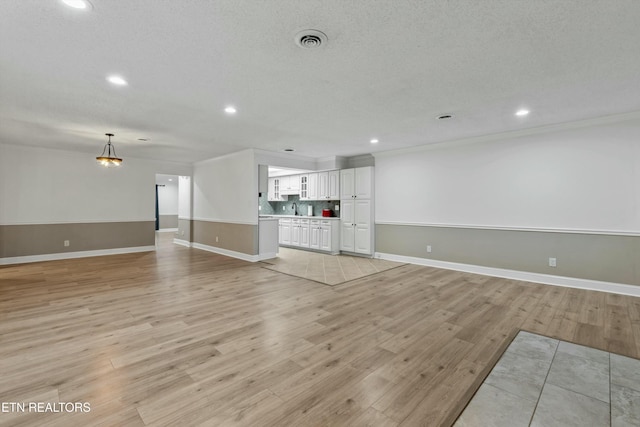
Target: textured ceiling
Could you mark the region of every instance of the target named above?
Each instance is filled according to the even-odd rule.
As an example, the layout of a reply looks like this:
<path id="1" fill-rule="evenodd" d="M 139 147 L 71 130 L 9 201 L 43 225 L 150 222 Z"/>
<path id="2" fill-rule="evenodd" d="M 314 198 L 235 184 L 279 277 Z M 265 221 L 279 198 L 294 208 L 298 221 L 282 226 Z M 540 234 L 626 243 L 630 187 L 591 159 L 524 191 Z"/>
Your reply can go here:
<path id="1" fill-rule="evenodd" d="M 85 11 L 71 9 L 57 0 L 4 0 L 0 2 L 0 142 L 66 149 L 98 154 L 106 141 L 105 132 L 113 132 L 119 156 L 196 161 L 251 147 L 273 151 L 294 148 L 296 154 L 313 157 L 348 156 L 542 126 L 640 110 L 640 0 L 386 0 L 185 0 L 91 1 L 92 7 Z M 318 49 L 303 49 L 294 44 L 294 34 L 311 27 L 327 34 L 329 43 Z M 104 79 L 111 73 L 121 74 L 130 85 L 116 88 Z M 515 110 L 524 106 L 532 111 L 526 118 L 514 117 Z M 235 116 L 227 116 L 222 109 L 231 104 L 239 110 Z M 434 117 L 448 112 L 455 118 L 440 122 Z M 375 146 L 368 142 L 374 137 L 381 141 Z"/>

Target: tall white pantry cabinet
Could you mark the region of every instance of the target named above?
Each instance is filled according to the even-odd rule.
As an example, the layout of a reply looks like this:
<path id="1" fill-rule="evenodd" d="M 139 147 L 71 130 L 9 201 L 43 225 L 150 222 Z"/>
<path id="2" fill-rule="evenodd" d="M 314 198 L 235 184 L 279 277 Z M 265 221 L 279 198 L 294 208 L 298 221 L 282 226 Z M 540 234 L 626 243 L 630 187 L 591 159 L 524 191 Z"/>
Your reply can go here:
<path id="1" fill-rule="evenodd" d="M 373 200 L 373 167 L 363 167 L 340 170 L 340 198 L 341 202 L 340 209 L 341 237 L 340 251 L 349 252 L 372 256 L 374 247 Z"/>

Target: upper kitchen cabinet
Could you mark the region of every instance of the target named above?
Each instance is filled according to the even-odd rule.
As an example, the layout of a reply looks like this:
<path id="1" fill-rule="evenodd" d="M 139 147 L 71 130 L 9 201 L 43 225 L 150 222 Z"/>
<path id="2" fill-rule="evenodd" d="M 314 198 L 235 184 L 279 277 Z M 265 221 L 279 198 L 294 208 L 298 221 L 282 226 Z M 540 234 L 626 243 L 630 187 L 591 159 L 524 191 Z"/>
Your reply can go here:
<path id="1" fill-rule="evenodd" d="M 318 193 L 318 173 L 311 173 L 307 174 L 300 175 L 300 200 L 319 200 Z"/>
<path id="2" fill-rule="evenodd" d="M 328 171 L 328 190 L 327 199 L 332 200 L 340 200 L 340 170 Z"/>
<path id="3" fill-rule="evenodd" d="M 283 195 L 281 191 L 282 177 L 276 177 L 272 178 L 269 178 L 268 183 L 268 201 L 284 201 L 288 200 L 288 196 Z"/>
<path id="4" fill-rule="evenodd" d="M 309 173 L 308 176 L 308 200 L 317 200 L 318 198 L 318 173 Z"/>
<path id="5" fill-rule="evenodd" d="M 303 175 L 299 175 L 299 189 L 300 187 L 299 196 L 299 200 L 310 200 L 309 195 L 308 186 L 309 188 L 308 183 L 309 175 L 307 174 L 301 174 Z"/>
<path id="6" fill-rule="evenodd" d="M 340 183 L 340 199 L 350 199 L 354 198 L 371 199 L 373 191 L 373 167 L 369 167 L 353 168 L 340 170 L 339 185 Z"/>
<path id="7" fill-rule="evenodd" d="M 318 200 L 336 200 L 340 199 L 340 171 L 335 169 L 334 171 L 330 171 L 318 173 Z"/>
<path id="8" fill-rule="evenodd" d="M 278 177 L 280 180 L 280 193 L 283 195 L 289 195 L 300 194 L 300 175 L 291 175 L 289 176 L 284 176 Z"/>

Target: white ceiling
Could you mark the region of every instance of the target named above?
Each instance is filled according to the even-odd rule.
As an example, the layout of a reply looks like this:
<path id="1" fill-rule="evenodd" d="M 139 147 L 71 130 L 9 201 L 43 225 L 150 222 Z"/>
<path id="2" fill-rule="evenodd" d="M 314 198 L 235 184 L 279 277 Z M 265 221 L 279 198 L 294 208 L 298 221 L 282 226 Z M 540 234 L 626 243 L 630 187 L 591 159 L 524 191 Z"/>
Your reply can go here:
<path id="1" fill-rule="evenodd" d="M 171 186 L 178 186 L 178 181 L 179 177 L 175 175 L 161 174 L 156 174 L 156 184 L 158 185 Z"/>
<path id="2" fill-rule="evenodd" d="M 99 155 L 110 131 L 119 156 L 196 161 L 251 147 L 280 152 L 292 147 L 296 154 L 313 157 L 348 156 L 573 121 L 640 110 L 640 1 L 636 0 L 278 0 L 142 0 L 120 1 L 91 0 L 92 7 L 85 11 L 71 9 L 57 0 L 4 0 L 0 2 L 0 142 L 67 149 Z M 318 49 L 303 49 L 294 44 L 294 34 L 311 27 L 327 34 L 329 43 Z M 104 79 L 113 72 L 122 75 L 130 85 L 116 88 Z M 514 117 L 514 112 L 524 106 L 532 111 L 526 118 Z M 233 104 L 239 112 L 228 117 L 222 109 Z M 453 113 L 454 119 L 437 121 L 436 115 Z M 368 141 L 375 137 L 381 141 L 375 146 Z"/>

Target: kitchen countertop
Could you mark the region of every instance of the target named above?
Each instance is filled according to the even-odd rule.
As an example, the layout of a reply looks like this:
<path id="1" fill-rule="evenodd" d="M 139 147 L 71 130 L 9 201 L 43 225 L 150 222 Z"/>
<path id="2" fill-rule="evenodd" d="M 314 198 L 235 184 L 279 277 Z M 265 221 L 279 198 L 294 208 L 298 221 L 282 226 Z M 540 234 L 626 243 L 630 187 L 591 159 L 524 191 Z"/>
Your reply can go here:
<path id="1" fill-rule="evenodd" d="M 293 218 L 306 219 L 327 220 L 338 220 L 341 218 L 337 217 L 330 217 L 316 216 L 294 215 L 277 215 L 273 214 L 275 215 L 259 215 L 259 218 Z"/>

